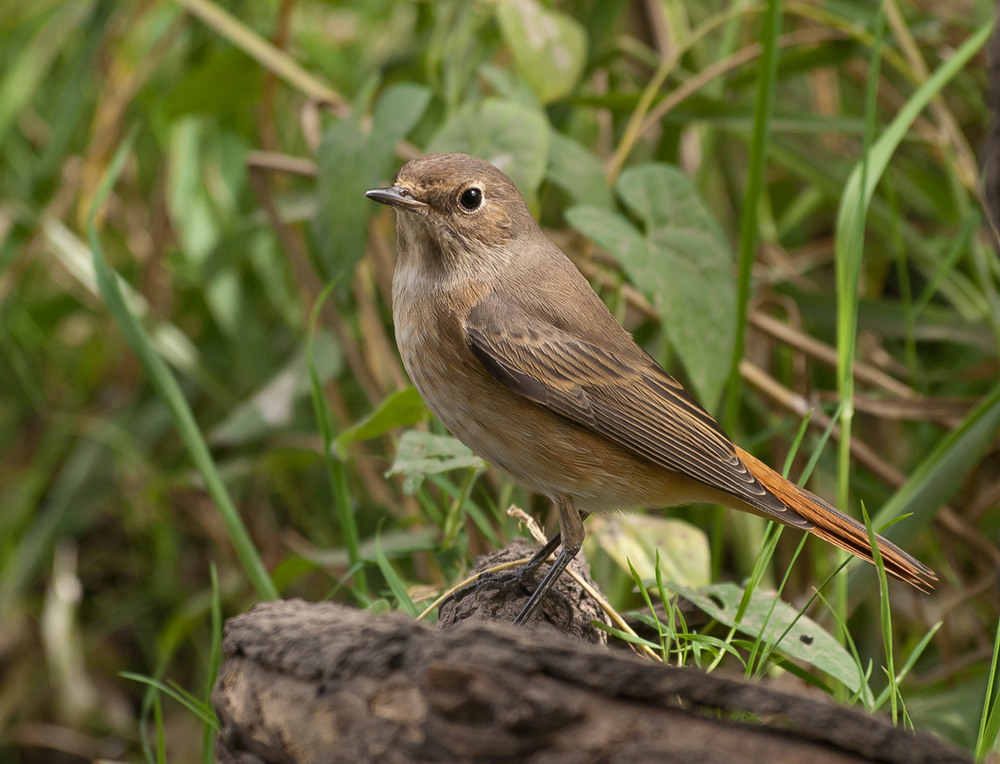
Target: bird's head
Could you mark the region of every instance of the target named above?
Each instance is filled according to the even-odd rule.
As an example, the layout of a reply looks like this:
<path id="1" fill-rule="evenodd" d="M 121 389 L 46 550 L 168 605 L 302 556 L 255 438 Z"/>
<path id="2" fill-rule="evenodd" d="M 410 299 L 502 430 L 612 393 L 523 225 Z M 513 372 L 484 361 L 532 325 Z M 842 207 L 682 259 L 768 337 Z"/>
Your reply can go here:
<path id="1" fill-rule="evenodd" d="M 366 191 L 367 198 L 396 208 L 401 257 L 409 257 L 412 251 L 423 257 L 440 257 L 452 265 L 474 262 L 481 267 L 508 249 L 508 245 L 520 237 L 541 233 L 514 182 L 493 164 L 465 154 L 446 153 L 428 155 L 412 160 L 400 169 L 392 186 Z"/>

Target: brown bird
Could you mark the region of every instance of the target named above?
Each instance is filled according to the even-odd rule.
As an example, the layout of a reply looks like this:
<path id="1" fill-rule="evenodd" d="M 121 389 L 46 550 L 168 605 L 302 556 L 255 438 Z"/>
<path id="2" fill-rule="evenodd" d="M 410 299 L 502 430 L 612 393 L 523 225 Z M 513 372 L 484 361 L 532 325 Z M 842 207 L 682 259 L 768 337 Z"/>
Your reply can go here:
<path id="1" fill-rule="evenodd" d="M 734 445 L 719 425 L 652 357 L 635 343 L 568 258 L 544 236 L 513 182 L 491 163 L 463 154 L 436 154 L 417 158 L 399 169 L 392 187 L 368 190 L 367 197 L 396 208 L 398 259 L 393 280 L 393 311 L 396 339 L 406 370 L 431 410 L 458 439 L 487 461 L 507 471 L 520 485 L 550 497 L 558 509 L 563 550 L 514 623 L 525 622 L 583 543 L 585 514 L 699 502 L 718 503 L 806 531 L 871 563 L 873 559 L 866 527 Z M 881 536 L 877 540 L 887 573 L 924 591 L 933 586 L 934 572 Z M 525 567 L 540 565 L 559 544 L 558 533 Z"/>

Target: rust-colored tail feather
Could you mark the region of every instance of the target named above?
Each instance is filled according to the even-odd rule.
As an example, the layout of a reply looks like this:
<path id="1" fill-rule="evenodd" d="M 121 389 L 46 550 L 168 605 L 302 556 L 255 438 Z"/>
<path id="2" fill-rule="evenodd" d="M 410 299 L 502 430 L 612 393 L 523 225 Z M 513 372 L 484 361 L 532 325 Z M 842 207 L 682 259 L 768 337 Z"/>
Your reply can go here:
<path id="1" fill-rule="evenodd" d="M 762 485 L 790 509 L 814 525 L 810 532 L 822 539 L 868 562 L 873 563 L 870 541 L 865 526 L 856 520 L 844 514 L 817 496 L 789 481 L 745 451 L 737 447 L 737 454 Z M 875 535 L 885 570 L 888 574 L 925 592 L 933 588 L 937 578 L 932 570 L 880 535 Z"/>

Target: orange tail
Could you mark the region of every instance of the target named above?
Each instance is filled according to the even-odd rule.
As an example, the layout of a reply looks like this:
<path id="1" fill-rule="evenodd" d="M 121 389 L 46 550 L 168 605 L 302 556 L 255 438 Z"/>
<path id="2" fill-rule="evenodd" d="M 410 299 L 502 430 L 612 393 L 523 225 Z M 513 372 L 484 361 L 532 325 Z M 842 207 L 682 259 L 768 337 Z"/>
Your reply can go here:
<path id="1" fill-rule="evenodd" d="M 778 473 L 737 446 L 738 456 L 766 489 L 773 494 L 790 509 L 812 524 L 811 533 L 824 540 L 873 564 L 873 557 L 870 542 L 865 526 L 854 519 L 844 514 L 820 498 L 784 478 Z M 925 592 L 933 588 L 937 578 L 932 570 L 880 535 L 875 535 L 886 573 Z"/>

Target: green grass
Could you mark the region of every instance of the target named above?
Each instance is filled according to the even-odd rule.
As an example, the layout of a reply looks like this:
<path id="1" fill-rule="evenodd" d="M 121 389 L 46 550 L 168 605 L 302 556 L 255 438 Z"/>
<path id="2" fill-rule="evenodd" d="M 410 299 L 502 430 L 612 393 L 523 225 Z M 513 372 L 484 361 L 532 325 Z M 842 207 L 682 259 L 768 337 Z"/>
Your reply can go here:
<path id="1" fill-rule="evenodd" d="M 737 442 L 846 506 L 935 568 L 942 582 L 931 596 L 916 595 L 792 532 L 772 534 L 759 519 L 699 506 L 669 512 L 671 521 L 593 528 L 585 548 L 600 586 L 618 610 L 643 612 L 652 648 L 669 662 L 737 669 L 757 679 L 788 673 L 841 699 L 943 735 L 980 759 L 998 748 L 998 433 L 1000 429 L 1000 259 L 983 204 L 982 156 L 989 137 L 987 46 L 994 8 L 982 2 L 955 9 L 892 3 L 538 2 L 557 38 L 539 51 L 517 13 L 488 2 L 227 3 L 185 0 L 136 5 L 53 0 L 0 11 L 0 752 L 3 761 L 31 759 L 45 724 L 72 730 L 80 759 L 209 760 L 213 725 L 206 701 L 220 658 L 221 621 L 263 598 L 297 596 L 416 613 L 469 570 L 472 557 L 522 533 L 504 511 L 512 502 L 544 516 L 548 508 L 449 439 L 411 390 L 396 354 L 389 315 L 394 233 L 391 216 L 362 196 L 410 157 L 434 147 L 513 157 L 512 172 L 536 214 L 640 342 L 720 416 Z M 683 591 L 708 620 L 696 629 L 669 599 Z M 82 595 L 75 601 L 53 583 L 68 575 Z M 669 602 L 663 624 L 647 615 L 658 599 Z M 757 320 L 765 315 L 788 327 L 779 337 Z M 795 653 L 787 645 L 822 633 L 825 637 Z"/>

